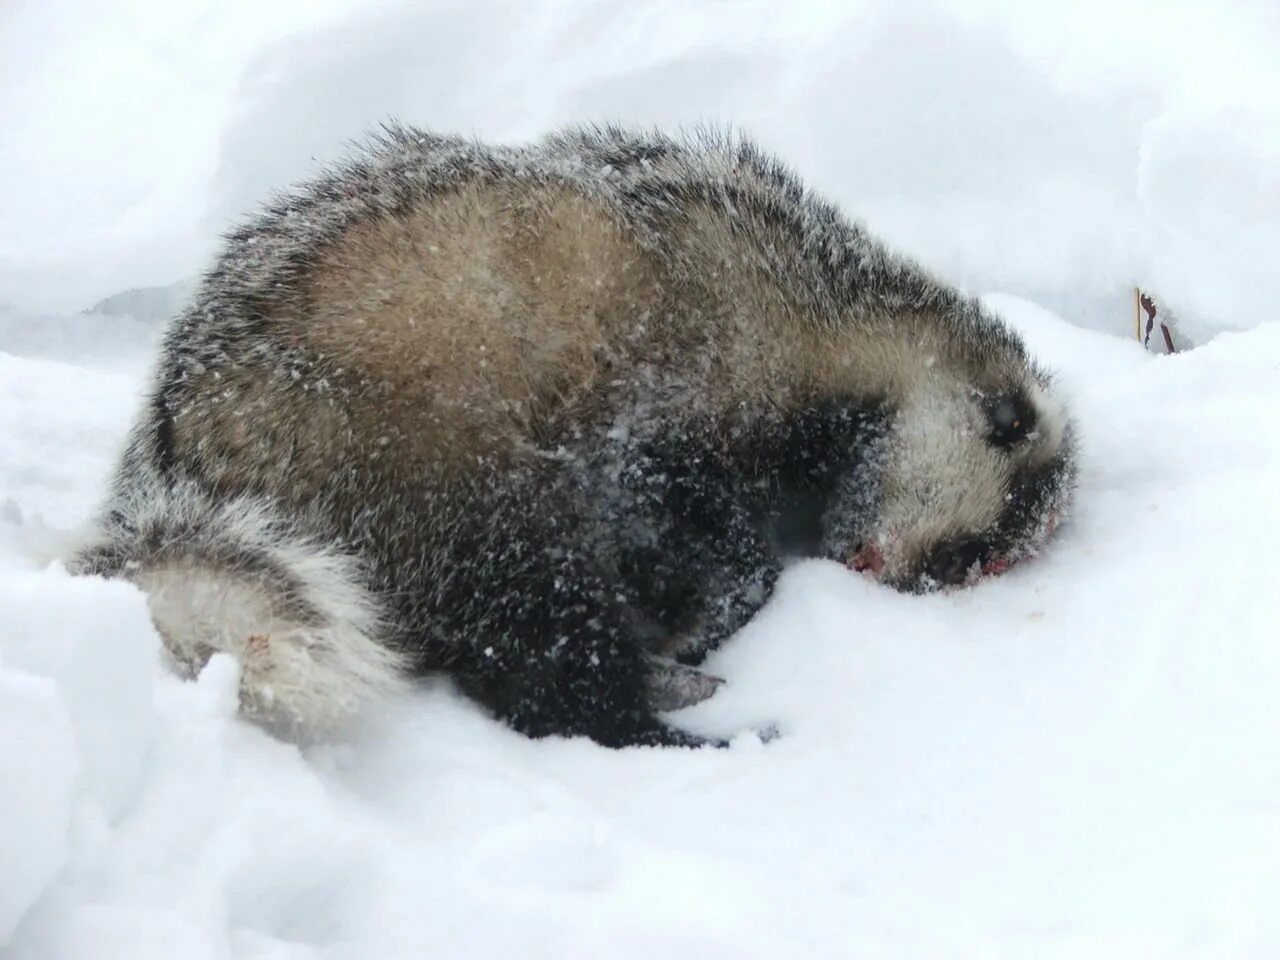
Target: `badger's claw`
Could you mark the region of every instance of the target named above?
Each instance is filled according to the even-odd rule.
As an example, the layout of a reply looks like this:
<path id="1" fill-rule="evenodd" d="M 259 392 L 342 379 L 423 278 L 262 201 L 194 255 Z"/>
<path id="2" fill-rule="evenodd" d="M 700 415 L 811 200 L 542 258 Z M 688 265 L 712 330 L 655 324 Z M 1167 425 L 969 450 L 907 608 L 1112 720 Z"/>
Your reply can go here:
<path id="1" fill-rule="evenodd" d="M 648 658 L 649 673 L 647 686 L 648 704 L 655 712 L 671 711 L 694 705 L 711 697 L 724 682 L 722 678 L 711 675 L 663 657 L 652 656 Z"/>

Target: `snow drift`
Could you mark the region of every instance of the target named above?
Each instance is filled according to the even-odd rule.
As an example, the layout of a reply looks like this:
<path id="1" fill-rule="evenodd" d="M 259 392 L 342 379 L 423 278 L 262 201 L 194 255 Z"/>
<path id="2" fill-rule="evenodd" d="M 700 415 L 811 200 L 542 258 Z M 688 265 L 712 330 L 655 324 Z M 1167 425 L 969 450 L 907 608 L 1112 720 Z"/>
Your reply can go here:
<path id="1" fill-rule="evenodd" d="M 988 300 L 1059 367 L 1087 441 L 1078 509 L 1046 555 L 976 589 L 929 597 L 900 596 L 819 561 L 792 568 L 772 604 L 709 665 L 730 682 L 682 723 L 739 735 L 730 751 L 605 751 L 585 741 L 524 741 L 442 685 L 415 693 L 341 742 L 299 750 L 235 719 L 236 665 L 217 658 L 194 685 L 164 672 L 141 596 L 126 585 L 76 578 L 31 558 L 43 531 L 83 516 L 128 418 L 128 403 L 100 410 L 105 373 L 5 355 L 1 410 L 26 400 L 38 414 L 4 425 L 6 447 L 27 452 L 0 472 L 6 507 L 0 535 L 0 762 L 8 800 L 1 838 L 0 932 L 14 957 L 421 956 L 705 956 L 1264 955 L 1280 943 L 1270 906 L 1280 895 L 1280 762 L 1265 748 L 1280 727 L 1280 650 L 1274 642 L 1280 599 L 1269 588 L 1276 523 L 1265 504 L 1280 481 L 1280 325 L 1267 325 L 1173 358 L 1150 358 L 1136 345 L 1072 327 L 1032 304 L 1005 295 Z M 765 746 L 747 731 L 769 722 L 783 735 Z"/>

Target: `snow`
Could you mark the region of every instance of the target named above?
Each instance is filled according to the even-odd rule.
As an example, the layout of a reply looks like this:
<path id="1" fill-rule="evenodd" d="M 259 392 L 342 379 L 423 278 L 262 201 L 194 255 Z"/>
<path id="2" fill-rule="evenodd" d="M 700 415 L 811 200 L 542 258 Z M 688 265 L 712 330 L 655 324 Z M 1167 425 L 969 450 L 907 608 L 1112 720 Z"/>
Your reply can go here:
<path id="1" fill-rule="evenodd" d="M 0 229 L 0 382 L 0 951 L 6 958 L 707 957 L 1268 957 L 1280 952 L 1280 656 L 1273 492 L 1280 487 L 1280 273 L 1280 164 L 1280 20 L 1273 5 L 1015 4 L 984 0 L 952 4 L 534 5 L 490 2 L 356 11 L 343 3 L 258 5 L 129 3 L 56 17 L 35 4 L 6 6 L 0 44 L 5 219 Z M 236 663 L 217 657 L 194 683 L 166 671 L 141 595 L 128 585 L 67 576 L 56 559 L 96 502 L 143 386 L 154 328 L 148 320 L 76 313 L 108 294 L 194 276 L 228 218 L 384 114 L 495 138 L 521 138 L 587 115 L 669 124 L 713 116 L 741 123 L 874 228 L 988 301 L 1058 373 L 1084 439 L 1078 507 L 1044 555 L 974 589 L 925 597 L 897 595 L 818 561 L 790 569 L 769 606 L 708 665 L 728 683 L 679 719 L 690 728 L 737 735 L 728 751 L 605 750 L 585 741 L 525 741 L 440 683 L 411 694 L 333 743 L 290 746 L 235 718 Z M 1129 338 L 1135 281 L 1175 303 L 1201 346 L 1173 357 L 1150 356 Z"/>
<path id="2" fill-rule="evenodd" d="M 130 394 L 135 377 L 25 357 L 1 356 L 5 449 L 0 495 L 8 506 L 0 533 L 0 762 L 8 799 L 1 837 L 0 935 L 14 957 L 204 957 L 489 956 L 1055 956 L 1265 956 L 1280 946 L 1280 760 L 1267 747 L 1280 727 L 1279 596 L 1268 590 L 1276 525 L 1265 505 L 1280 482 L 1280 324 L 1268 324 L 1171 358 L 1147 356 L 1136 344 L 1071 326 L 1034 305 L 1005 294 L 988 298 L 1059 370 L 1087 442 L 1078 509 L 1046 555 L 976 589 L 926 597 L 900 596 L 819 561 L 789 570 L 774 601 L 709 664 L 728 684 L 681 719 L 697 729 L 739 734 L 729 751 L 607 751 L 584 741 L 526 742 L 441 685 L 414 694 L 336 744 L 290 747 L 235 718 L 236 664 L 219 658 L 192 684 L 165 672 L 140 594 L 124 584 L 68 577 L 57 564 L 33 561 L 23 535 L 71 523 L 89 510 L 133 403 L 101 404 L 109 393 Z M 749 732 L 771 724 L 782 736 L 765 745 Z"/>

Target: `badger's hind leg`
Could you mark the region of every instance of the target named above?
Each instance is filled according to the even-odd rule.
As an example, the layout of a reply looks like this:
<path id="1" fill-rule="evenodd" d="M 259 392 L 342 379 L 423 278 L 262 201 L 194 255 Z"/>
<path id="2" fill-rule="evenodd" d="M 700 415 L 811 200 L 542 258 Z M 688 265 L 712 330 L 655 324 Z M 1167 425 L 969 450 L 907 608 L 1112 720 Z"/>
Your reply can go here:
<path id="1" fill-rule="evenodd" d="M 356 711 L 366 699 L 397 687 L 393 655 L 377 643 L 354 588 L 340 568 L 312 570 L 309 582 L 299 579 L 297 570 L 222 565 L 197 558 L 147 564 L 128 575 L 146 594 L 152 619 L 178 672 L 194 677 L 214 652 L 231 653 L 241 664 L 240 702 L 245 715 L 277 727 L 322 731 Z M 315 589 L 324 582 L 330 589 Z"/>
<path id="2" fill-rule="evenodd" d="M 381 698 L 403 688 L 400 658 L 380 641 L 382 624 L 377 603 L 360 578 L 358 567 L 351 559 L 294 532 L 290 525 L 263 504 L 245 497 L 214 504 L 197 491 L 179 486 L 149 490 L 150 496 L 131 496 L 118 503 L 99 527 L 97 540 L 77 554 L 71 565 L 73 572 L 128 578 L 146 594 L 152 619 L 176 670 L 193 677 L 216 651 L 230 653 L 241 663 L 240 702 L 244 714 L 277 730 L 305 736 L 330 730 L 370 700 Z"/>

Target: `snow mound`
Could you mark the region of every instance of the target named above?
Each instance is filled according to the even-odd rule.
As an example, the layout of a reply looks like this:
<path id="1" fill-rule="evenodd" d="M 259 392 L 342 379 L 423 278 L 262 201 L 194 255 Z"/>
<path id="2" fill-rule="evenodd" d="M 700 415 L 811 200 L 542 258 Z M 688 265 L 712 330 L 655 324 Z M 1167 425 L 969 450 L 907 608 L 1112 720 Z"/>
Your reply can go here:
<path id="1" fill-rule="evenodd" d="M 165 673 L 141 595 L 126 585 L 70 577 L 31 546 L 86 517 L 130 416 L 137 374 L 18 356 L 0 356 L 0 450 L 0 525 L 0 772 L 7 799 L 0 835 L 0 947 L 16 960 L 95 958 L 628 957 L 1268 956 L 1280 948 L 1280 760 L 1268 746 L 1280 730 L 1280 595 L 1270 587 L 1280 523 L 1268 503 L 1280 485 L 1280 324 L 1264 325 L 1174 357 L 1152 357 L 1131 342 L 1076 328 L 1024 299 L 988 297 L 1059 376 L 1074 405 L 1084 459 L 1077 509 L 1044 555 L 974 589 L 923 597 L 896 595 L 820 561 L 796 565 L 757 619 L 716 654 L 709 668 L 729 680 L 715 697 L 678 718 L 693 728 L 738 735 L 728 751 L 605 750 L 583 740 L 525 741 L 439 683 L 413 693 L 335 743 L 296 748 L 235 718 L 236 664 L 217 657 L 194 684 Z M 768 723 L 782 734 L 766 745 L 747 732 Z"/>

